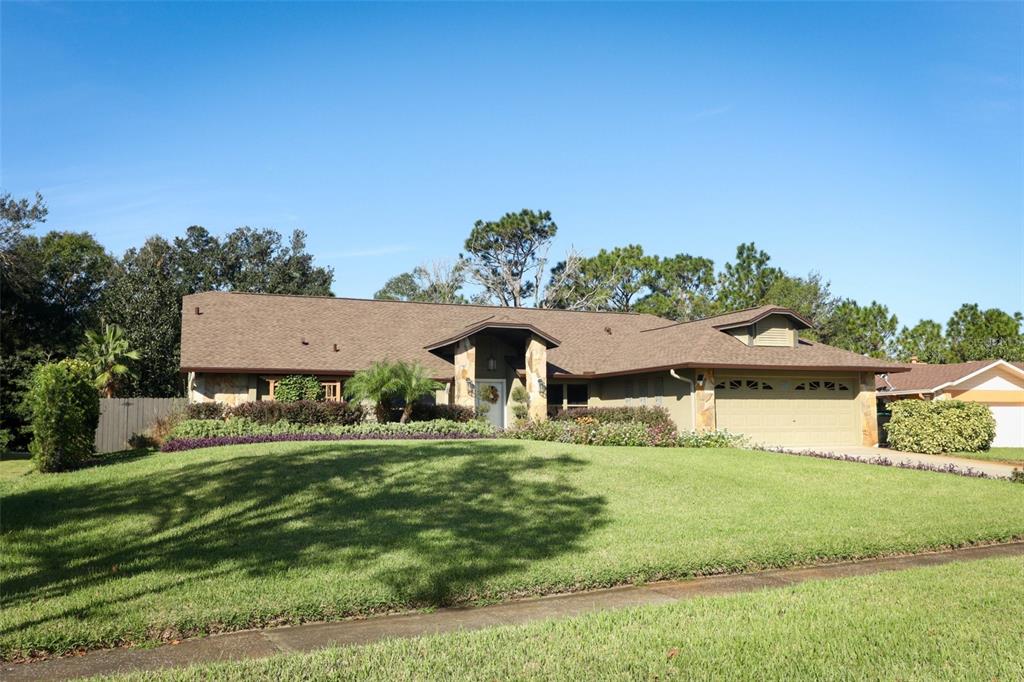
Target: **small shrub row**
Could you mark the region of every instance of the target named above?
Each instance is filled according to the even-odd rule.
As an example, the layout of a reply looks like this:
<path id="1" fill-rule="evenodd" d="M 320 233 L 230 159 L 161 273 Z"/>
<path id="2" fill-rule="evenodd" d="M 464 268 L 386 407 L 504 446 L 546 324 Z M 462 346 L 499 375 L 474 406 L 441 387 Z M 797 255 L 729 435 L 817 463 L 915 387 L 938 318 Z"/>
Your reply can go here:
<path id="1" fill-rule="evenodd" d="M 891 404 L 891 418 L 885 426 L 889 446 L 895 450 L 932 454 L 948 452 L 974 452 L 988 449 L 995 437 L 995 420 L 988 406 L 981 403 L 952 400 L 925 401 L 921 400 L 900 400 Z"/>
<path id="2" fill-rule="evenodd" d="M 564 418 L 535 423 L 528 423 L 506 431 L 506 435 L 510 438 L 590 445 L 658 447 L 720 448 L 745 446 L 745 437 L 725 431 L 678 433 L 673 422 L 649 424 L 640 422 L 616 421 L 601 423 L 591 416 L 582 416 L 570 421 Z"/>
<path id="3" fill-rule="evenodd" d="M 166 450 L 174 441 L 231 437 L 270 436 L 371 436 L 383 438 L 400 438 L 425 436 L 440 437 L 466 436 L 491 437 L 497 433 L 490 424 L 478 421 L 458 422 L 447 420 L 435 420 L 403 424 L 392 422 L 385 423 L 339 424 L 299 424 L 286 421 L 281 421 L 271 424 L 263 424 L 244 417 L 230 417 L 223 420 L 186 420 L 179 423 L 173 428 L 162 449 Z"/>
<path id="4" fill-rule="evenodd" d="M 633 406 L 605 408 L 598 407 L 588 408 L 574 408 L 560 411 L 550 418 L 554 421 L 575 421 L 582 418 L 587 418 L 603 424 L 610 423 L 639 423 L 651 426 L 658 426 L 675 428 L 675 425 L 667 411 L 663 407 L 649 406 Z"/>
<path id="5" fill-rule="evenodd" d="M 246 418 L 262 424 L 270 424 L 282 421 L 286 421 L 297 424 L 329 424 L 348 425 L 360 423 L 365 418 L 365 413 L 361 405 L 347 402 L 322 402 L 306 400 L 291 402 L 266 401 L 244 402 L 229 408 L 224 413 L 226 417 Z"/>
<path id="6" fill-rule="evenodd" d="M 678 445 L 678 434 L 674 425 L 657 425 L 653 426 L 638 422 L 620 422 L 600 423 L 590 417 L 581 417 L 573 421 L 561 420 L 549 420 L 541 422 L 527 423 L 507 431 L 506 435 L 511 438 L 587 445 L 669 447 Z"/>
<path id="7" fill-rule="evenodd" d="M 160 448 L 164 452 L 173 452 L 212 447 L 261 443 L 297 441 L 343 441 L 366 440 L 459 440 L 488 438 L 492 436 L 478 433 L 464 432 L 439 433 L 427 432 L 410 432 L 399 435 L 381 432 L 344 432 L 340 433 L 286 433 L 240 436 L 224 436 L 200 438 L 187 438 L 168 441 Z"/>
<path id="8" fill-rule="evenodd" d="M 748 444 L 746 436 L 734 434 L 724 430 L 706 432 L 688 431 L 680 435 L 679 443 L 680 447 L 697 448 L 717 448 L 744 447 Z"/>
<path id="9" fill-rule="evenodd" d="M 414 403 L 410 419 L 410 421 L 419 421 L 448 420 L 458 422 L 468 422 L 474 420 L 477 416 L 474 408 L 455 405 L 440 405 L 421 403 Z"/>
<path id="10" fill-rule="evenodd" d="M 193 403 L 186 406 L 184 414 L 188 420 L 215 420 L 235 417 L 248 419 L 263 424 L 272 424 L 283 420 L 298 424 L 336 424 L 345 425 L 361 423 L 365 417 L 365 412 L 360 404 L 345 402 L 329 402 L 305 400 L 290 402 L 268 401 L 243 402 L 233 406 L 226 406 L 219 402 Z"/>

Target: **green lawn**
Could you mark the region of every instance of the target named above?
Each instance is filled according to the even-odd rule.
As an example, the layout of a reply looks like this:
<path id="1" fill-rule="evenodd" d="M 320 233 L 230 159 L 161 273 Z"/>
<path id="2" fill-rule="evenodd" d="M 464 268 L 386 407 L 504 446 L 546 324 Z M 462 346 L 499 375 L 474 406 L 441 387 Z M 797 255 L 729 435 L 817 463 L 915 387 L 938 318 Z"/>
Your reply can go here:
<path id="1" fill-rule="evenodd" d="M 703 598 L 677 604 L 600 612 L 570 619 L 405 640 L 392 640 L 357 648 L 336 648 L 314 653 L 129 676 L 124 680 L 226 680 L 341 679 L 378 680 L 624 679 L 845 680 L 1024 680 L 1024 558 L 969 562 L 862 577 L 803 584 L 795 587 L 722 597 Z"/>
<path id="2" fill-rule="evenodd" d="M 28 453 L 5 453 L 0 458 L 0 481 L 5 481 L 15 479 L 29 474 L 34 471 L 34 466 Z"/>
<path id="3" fill-rule="evenodd" d="M 997 447 L 986 451 L 976 452 L 962 452 L 950 453 L 951 455 L 956 456 L 975 459 L 1009 463 L 1012 464 L 1024 465 L 1024 448 L 1004 447 Z"/>
<path id="4" fill-rule="evenodd" d="M 664 578 L 874 555 L 1024 537 L 1024 487 L 1006 482 L 740 450 L 605 448 L 519 441 L 273 443 L 151 455 L 68 474 L 34 475 L 0 483 L 4 547 L 0 555 L 0 652 L 9 659 L 31 651 L 54 652 L 116 644 L 148 644 L 184 635 L 300 621 Z"/>

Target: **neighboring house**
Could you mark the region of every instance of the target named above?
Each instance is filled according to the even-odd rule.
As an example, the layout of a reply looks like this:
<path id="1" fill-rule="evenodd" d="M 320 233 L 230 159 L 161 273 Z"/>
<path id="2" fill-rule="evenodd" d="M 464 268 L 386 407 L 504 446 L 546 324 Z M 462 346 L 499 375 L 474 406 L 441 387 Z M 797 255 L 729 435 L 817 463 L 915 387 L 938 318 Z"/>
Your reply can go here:
<path id="1" fill-rule="evenodd" d="M 447 387 L 437 395 L 437 402 L 484 408 L 488 419 L 502 427 L 511 421 L 510 393 L 517 384 L 528 389 L 530 418 L 543 419 L 552 411 L 576 406 L 663 406 L 682 430 L 725 429 L 750 436 L 756 442 L 785 445 L 877 445 L 875 373 L 902 371 L 902 367 L 800 338 L 810 321 L 787 309 L 764 306 L 682 324 L 647 314 L 591 312 L 256 294 L 210 292 L 184 297 L 180 367 L 188 374 L 189 400 L 233 402 L 272 399 L 277 378 L 296 373 L 318 375 L 330 400 L 340 396 L 345 378 L 379 360 L 418 362 Z"/>
<path id="2" fill-rule="evenodd" d="M 1015 364 L 1000 360 L 984 360 L 957 364 L 935 364 L 913 363 L 909 365 L 910 371 L 893 375 L 880 375 L 877 382 L 878 397 L 885 402 L 900 399 L 954 399 L 984 403 L 990 407 L 997 425 L 994 447 L 1024 447 L 1024 364 Z"/>

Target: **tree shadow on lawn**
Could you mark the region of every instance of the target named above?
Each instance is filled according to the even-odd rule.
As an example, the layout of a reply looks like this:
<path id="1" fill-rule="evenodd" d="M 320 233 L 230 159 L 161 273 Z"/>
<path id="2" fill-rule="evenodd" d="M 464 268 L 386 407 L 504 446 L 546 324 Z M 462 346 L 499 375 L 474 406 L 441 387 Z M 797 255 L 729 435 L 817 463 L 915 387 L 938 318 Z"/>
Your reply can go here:
<path id="1" fill-rule="evenodd" d="M 4 530 L 19 567 L 4 582 L 2 603 L 9 606 L 101 585 L 149 571 L 164 572 L 150 578 L 133 594 L 98 598 L 72 614 L 80 619 L 113 603 L 174 589 L 179 577 L 189 580 L 221 579 L 238 572 L 247 577 L 279 576 L 288 569 L 330 566 L 334 580 L 349 571 L 384 587 L 402 605 L 443 605 L 471 594 L 484 579 L 517 570 L 530 562 L 573 551 L 583 537 L 605 523 L 605 498 L 587 494 L 569 483 L 566 475 L 588 463 L 567 455 L 556 457 L 523 456 L 521 444 L 474 441 L 391 446 L 382 443 L 310 444 L 301 449 L 194 463 L 100 482 L 84 481 L 10 495 L 4 502 Z"/>

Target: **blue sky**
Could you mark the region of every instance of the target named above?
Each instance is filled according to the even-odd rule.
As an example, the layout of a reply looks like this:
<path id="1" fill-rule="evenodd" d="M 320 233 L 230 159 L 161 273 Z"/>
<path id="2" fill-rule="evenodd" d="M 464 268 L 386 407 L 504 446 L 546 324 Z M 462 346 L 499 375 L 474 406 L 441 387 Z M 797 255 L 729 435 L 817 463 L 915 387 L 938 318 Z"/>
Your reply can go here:
<path id="1" fill-rule="evenodd" d="M 154 234 L 172 236 L 197 223 L 219 233 L 241 225 L 305 230 L 318 261 L 335 267 L 335 294 L 368 297 L 392 274 L 458 253 L 473 221 L 526 207 L 551 210 L 560 228 L 556 253 L 573 246 L 584 253 L 633 242 L 662 255 L 686 252 L 725 262 L 741 241 L 754 240 L 790 272 L 820 271 L 842 296 L 886 302 L 905 324 L 926 316 L 943 322 L 962 301 L 1019 311 L 1024 303 L 1024 4 L 240 4 L 24 4 L 2 3 L 2 185 L 19 196 L 42 190 L 50 205 L 49 229 L 89 230 L 116 254 Z"/>

